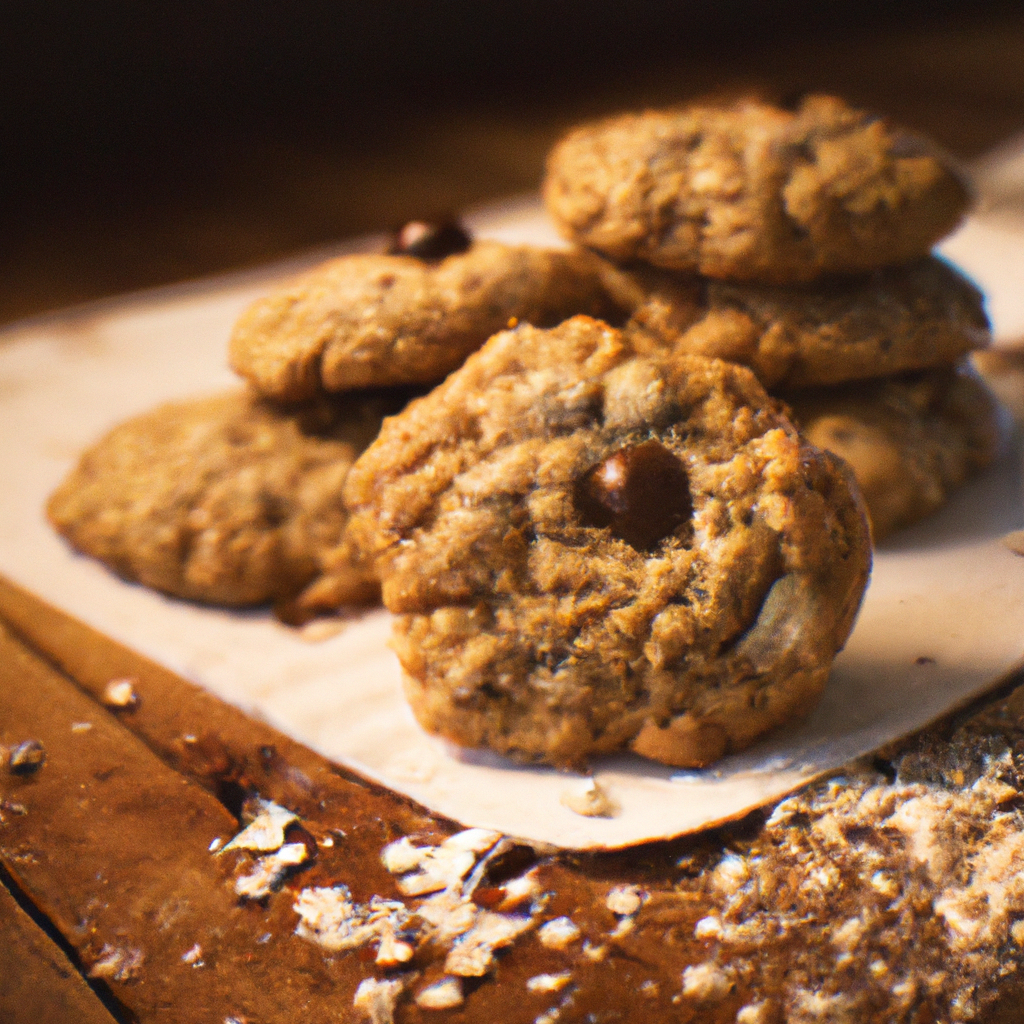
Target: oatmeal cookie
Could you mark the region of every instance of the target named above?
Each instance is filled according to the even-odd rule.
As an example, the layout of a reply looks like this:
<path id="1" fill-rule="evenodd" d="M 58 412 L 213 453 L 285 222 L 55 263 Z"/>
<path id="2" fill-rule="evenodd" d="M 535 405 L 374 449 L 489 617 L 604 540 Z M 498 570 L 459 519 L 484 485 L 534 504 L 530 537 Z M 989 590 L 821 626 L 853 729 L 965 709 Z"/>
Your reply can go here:
<path id="1" fill-rule="evenodd" d="M 565 236 L 621 260 L 636 260 L 716 278 L 784 284 L 810 281 L 826 274 L 855 273 L 910 260 L 923 255 L 958 223 L 969 202 L 969 189 L 948 158 L 928 142 L 829 96 L 810 96 L 793 112 L 750 99 L 731 106 L 700 106 L 620 116 L 576 129 L 556 146 L 549 158 L 544 193 L 548 210 Z"/>
<path id="2" fill-rule="evenodd" d="M 578 312 L 604 317 L 617 315 L 606 293 L 599 266 L 590 254 L 478 241 L 467 250 L 433 262 L 406 255 L 369 254 L 342 257 L 326 263 L 254 303 L 237 322 L 230 343 L 231 366 L 263 394 L 278 399 L 296 400 L 355 388 L 402 384 L 431 384 L 441 380 L 494 333 L 520 321 L 548 327 Z"/>
<path id="3" fill-rule="evenodd" d="M 711 281 L 684 277 L 652 268 L 638 268 L 605 277 L 622 302 L 633 311 L 628 327 L 658 342 L 673 344 L 679 353 L 718 357 L 750 366 L 765 386 L 799 388 L 888 375 L 902 371 L 949 364 L 967 352 L 987 346 L 992 338 L 980 291 L 965 277 L 941 259 L 928 257 L 913 263 L 852 278 L 832 278 L 807 287 L 784 287 Z"/>
<path id="4" fill-rule="evenodd" d="M 945 503 L 951 491 L 994 460 L 1000 444 L 999 407 L 986 385 L 964 366 L 903 375 L 851 386 L 816 389 L 786 396 L 801 432 L 814 444 L 842 457 L 851 467 L 865 499 L 875 541 L 932 513 Z"/>
<path id="5" fill-rule="evenodd" d="M 423 726 L 468 747 L 486 746 L 519 759 L 565 764 L 624 747 L 672 764 L 704 764 L 807 709 L 825 682 L 834 655 L 847 638 L 867 580 L 870 555 L 865 515 L 842 463 L 804 442 L 747 368 L 698 357 L 661 357 L 636 354 L 626 335 L 588 317 L 576 317 L 551 330 L 523 328 L 498 334 L 441 385 L 385 423 L 380 436 L 354 465 L 345 487 L 354 541 L 377 557 L 385 604 L 397 615 L 393 643 L 405 671 L 408 699 Z"/>
<path id="6" fill-rule="evenodd" d="M 378 396 L 351 397 L 345 404 L 322 401 L 286 410 L 241 391 L 166 405 L 121 424 L 88 451 L 50 499 L 47 510 L 51 522 L 77 549 L 102 561 L 123 576 L 169 594 L 198 601 L 237 606 L 291 598 L 319 570 L 321 557 L 333 553 L 339 598 L 352 602 L 370 600 L 378 593 L 374 578 L 349 560 L 349 572 L 343 572 L 344 529 L 348 518 L 340 498 L 343 482 L 354 459 L 376 435 L 384 415 L 398 407 L 394 400 Z"/>

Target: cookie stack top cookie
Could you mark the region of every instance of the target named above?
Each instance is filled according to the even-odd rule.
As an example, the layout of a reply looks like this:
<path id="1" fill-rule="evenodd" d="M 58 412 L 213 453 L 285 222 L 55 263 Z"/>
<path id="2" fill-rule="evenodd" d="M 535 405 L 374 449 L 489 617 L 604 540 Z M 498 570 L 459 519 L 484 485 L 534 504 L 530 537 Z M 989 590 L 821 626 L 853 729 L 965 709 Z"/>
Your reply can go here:
<path id="1" fill-rule="evenodd" d="M 924 254 L 959 222 L 969 204 L 970 190 L 950 159 L 925 140 L 828 96 L 809 96 L 793 112 L 756 101 L 622 115 L 573 130 L 550 154 L 544 192 L 547 208 L 566 237 L 620 261 L 641 260 L 662 267 L 718 279 L 779 284 L 808 283 L 825 275 L 857 273 L 909 261 Z"/>

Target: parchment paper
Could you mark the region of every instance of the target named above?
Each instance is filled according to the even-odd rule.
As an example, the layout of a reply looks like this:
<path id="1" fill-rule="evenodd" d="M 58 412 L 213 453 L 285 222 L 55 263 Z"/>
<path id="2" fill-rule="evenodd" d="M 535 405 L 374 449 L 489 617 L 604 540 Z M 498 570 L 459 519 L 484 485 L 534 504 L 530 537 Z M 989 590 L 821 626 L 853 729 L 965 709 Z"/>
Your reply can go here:
<path id="1" fill-rule="evenodd" d="M 630 755 L 599 760 L 592 771 L 615 814 L 588 818 L 562 803 L 579 805 L 587 779 L 550 770 L 517 767 L 492 756 L 454 751 L 420 732 L 401 698 L 398 664 L 386 646 L 390 621 L 382 610 L 343 621 L 335 636 L 321 622 L 300 631 L 280 625 L 267 612 L 234 613 L 195 607 L 123 582 L 101 566 L 72 552 L 43 520 L 44 501 L 84 447 L 117 422 L 165 400 L 218 390 L 235 382 L 225 365 L 226 342 L 234 317 L 275 278 L 315 260 L 312 256 L 264 271 L 148 293 L 29 322 L 0 333 L 0 571 L 36 594 L 340 762 L 467 825 L 487 827 L 538 842 L 576 848 L 616 847 L 693 831 L 735 817 L 930 721 L 1001 680 L 1024 660 L 1024 561 L 1000 542 L 1002 536 L 1023 526 L 1021 450 L 1011 444 L 996 467 L 957 495 L 941 514 L 899 535 L 877 553 L 871 585 L 852 639 L 838 660 L 823 699 L 809 719 L 701 773 L 672 771 Z M 982 219 L 969 223 L 944 248 L 988 289 L 999 337 L 1024 334 L 1024 226 Z M 534 199 L 527 199 L 473 217 L 478 232 L 510 240 L 555 241 Z"/>

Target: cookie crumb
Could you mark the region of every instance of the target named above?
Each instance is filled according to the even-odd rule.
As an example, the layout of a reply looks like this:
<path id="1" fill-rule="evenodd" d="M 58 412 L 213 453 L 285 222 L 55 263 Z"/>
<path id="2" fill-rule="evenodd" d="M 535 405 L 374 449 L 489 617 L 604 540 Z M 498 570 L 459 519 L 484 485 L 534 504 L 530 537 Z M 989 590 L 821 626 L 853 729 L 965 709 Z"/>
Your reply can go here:
<path id="1" fill-rule="evenodd" d="M 621 917 L 633 916 L 640 908 L 644 899 L 644 893 L 639 887 L 631 885 L 621 885 L 613 888 L 608 894 L 606 900 L 606 906 L 614 914 Z"/>
<path id="2" fill-rule="evenodd" d="M 415 1001 L 418 1006 L 424 1009 L 449 1009 L 462 1005 L 464 998 L 461 979 L 452 977 L 447 977 L 425 988 L 415 996 Z"/>
<path id="3" fill-rule="evenodd" d="M 46 760 L 46 754 L 44 746 L 39 740 L 29 739 L 18 744 L 10 750 L 8 761 L 10 771 L 14 774 L 21 775 L 33 774 L 43 766 Z"/>
<path id="4" fill-rule="evenodd" d="M 580 786 L 564 790 L 560 797 L 560 803 L 571 811 L 582 816 L 591 817 L 611 818 L 620 813 L 621 808 L 610 796 L 605 788 L 595 778 L 589 778 Z"/>
<path id="5" fill-rule="evenodd" d="M 353 1008 L 360 1012 L 373 1024 L 393 1024 L 395 1006 L 405 986 L 403 980 L 395 979 L 382 981 L 372 978 L 362 980 L 356 991 L 353 1001 Z"/>
<path id="6" fill-rule="evenodd" d="M 103 704 L 109 707 L 123 709 L 136 707 L 140 701 L 135 688 L 138 680 L 133 677 L 110 680 L 103 690 L 102 699 Z"/>
<path id="7" fill-rule="evenodd" d="M 580 937 L 581 931 L 570 918 L 564 916 L 549 921 L 539 928 L 537 933 L 538 939 L 545 948 L 562 950 L 566 948 Z"/>

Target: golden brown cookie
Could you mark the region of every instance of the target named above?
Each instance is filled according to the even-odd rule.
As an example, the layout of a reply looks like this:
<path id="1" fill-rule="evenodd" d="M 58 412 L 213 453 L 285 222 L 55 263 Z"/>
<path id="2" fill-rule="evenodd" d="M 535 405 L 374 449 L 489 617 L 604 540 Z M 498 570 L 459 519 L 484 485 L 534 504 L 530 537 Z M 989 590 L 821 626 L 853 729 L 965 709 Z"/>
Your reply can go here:
<path id="1" fill-rule="evenodd" d="M 980 291 L 965 277 L 941 259 L 927 257 L 912 263 L 850 278 L 830 278 L 802 288 L 709 281 L 644 267 L 606 274 L 606 281 L 620 303 L 634 311 L 627 329 L 641 333 L 657 343 L 669 343 L 680 353 L 722 358 L 750 366 L 766 387 L 799 388 L 881 376 L 914 369 L 949 364 L 968 352 L 990 344 L 991 334 Z"/>
<path id="2" fill-rule="evenodd" d="M 206 398 L 168 404 L 120 425 L 89 450 L 49 500 L 47 512 L 53 524 L 77 549 L 102 561 L 123 576 L 175 596 L 223 605 L 246 605 L 291 598 L 320 568 L 320 558 L 331 551 L 338 562 L 347 516 L 341 500 L 342 485 L 353 460 L 375 436 L 384 415 L 397 407 L 395 400 L 378 396 L 351 397 L 343 403 L 321 401 L 285 411 L 241 390 Z M 347 574 L 338 600 L 364 601 L 375 597 L 377 584 L 363 569 Z"/>
<path id="3" fill-rule="evenodd" d="M 964 366 L 903 375 L 849 386 L 816 389 L 787 396 L 796 423 L 810 442 L 843 458 L 852 469 L 865 499 L 875 541 L 932 513 L 944 504 L 951 492 L 995 459 L 1001 439 L 998 404 L 983 382 Z"/>
<path id="4" fill-rule="evenodd" d="M 925 141 L 832 97 L 811 95 L 794 112 L 751 100 L 728 106 L 698 106 L 625 115 L 577 128 L 558 144 L 549 157 L 544 195 L 548 210 L 565 236 L 623 261 L 638 259 L 657 265 L 717 278 L 778 283 L 808 282 L 826 274 L 857 273 L 918 258 L 955 227 L 968 205 L 969 191 L 947 157 Z"/>
<path id="5" fill-rule="evenodd" d="M 617 313 L 606 294 L 598 263 L 588 254 L 480 241 L 464 251 L 433 262 L 406 255 L 353 255 L 330 261 L 254 303 L 237 322 L 230 343 L 230 364 L 260 392 L 275 399 L 302 400 L 320 393 L 397 384 L 432 384 L 444 378 L 492 334 L 520 321 L 548 327 L 578 312 L 607 317 Z"/>
<path id="6" fill-rule="evenodd" d="M 585 316 L 547 331 L 526 327 L 496 335 L 438 388 L 386 422 L 379 437 L 355 464 L 346 484 L 351 534 L 362 550 L 376 552 L 385 603 L 397 616 L 393 643 L 405 671 L 408 699 L 423 726 L 468 747 L 487 746 L 516 758 L 565 764 L 624 747 L 673 764 L 701 764 L 747 744 L 770 727 L 809 709 L 849 632 L 867 580 L 870 555 L 865 515 L 842 463 L 805 443 L 747 368 L 697 357 L 662 358 L 637 354 L 624 334 Z"/>

